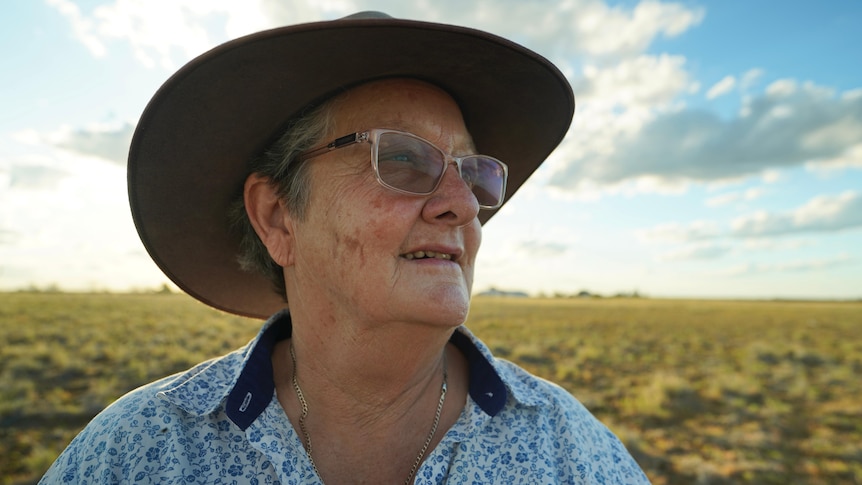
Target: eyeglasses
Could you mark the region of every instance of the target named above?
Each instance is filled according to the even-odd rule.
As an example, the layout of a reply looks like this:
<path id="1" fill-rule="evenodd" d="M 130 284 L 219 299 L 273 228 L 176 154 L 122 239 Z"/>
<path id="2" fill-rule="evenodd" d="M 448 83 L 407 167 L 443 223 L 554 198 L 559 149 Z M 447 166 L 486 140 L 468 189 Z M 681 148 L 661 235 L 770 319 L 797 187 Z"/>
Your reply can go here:
<path id="1" fill-rule="evenodd" d="M 380 129 L 373 129 L 363 132 L 358 132 L 335 139 L 326 145 L 303 152 L 298 155 L 296 161 L 301 162 L 334 150 L 358 143 L 370 143 L 372 164 L 378 182 L 385 187 L 400 193 L 415 195 L 430 195 L 438 188 L 451 161 L 457 166 L 460 175 L 477 199 L 479 207 L 485 209 L 498 209 L 504 200 L 508 169 L 504 163 L 492 157 L 481 155 L 470 155 L 462 157 L 450 157 L 439 148 L 428 141 L 409 133 L 394 130 Z"/>

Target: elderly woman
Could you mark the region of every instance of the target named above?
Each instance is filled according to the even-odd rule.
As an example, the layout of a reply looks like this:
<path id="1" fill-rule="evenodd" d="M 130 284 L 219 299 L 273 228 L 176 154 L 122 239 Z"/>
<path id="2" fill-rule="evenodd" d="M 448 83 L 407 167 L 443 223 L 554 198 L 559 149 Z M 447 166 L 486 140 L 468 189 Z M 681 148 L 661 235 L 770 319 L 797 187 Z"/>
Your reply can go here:
<path id="1" fill-rule="evenodd" d="M 225 44 L 191 62 L 167 82 L 146 109 L 133 140 L 129 163 L 130 200 L 138 231 L 153 258 L 180 288 L 207 304 L 234 313 L 268 319 L 258 337 L 243 349 L 131 392 L 100 414 L 74 441 L 44 477 L 44 483 L 447 483 L 646 483 L 647 479 L 620 442 L 567 392 L 493 356 L 464 326 L 483 223 L 563 139 L 575 105 L 566 79 L 545 58 L 503 39 L 466 28 L 392 19 L 382 14 L 364 13 L 340 20 L 275 29 Z"/>

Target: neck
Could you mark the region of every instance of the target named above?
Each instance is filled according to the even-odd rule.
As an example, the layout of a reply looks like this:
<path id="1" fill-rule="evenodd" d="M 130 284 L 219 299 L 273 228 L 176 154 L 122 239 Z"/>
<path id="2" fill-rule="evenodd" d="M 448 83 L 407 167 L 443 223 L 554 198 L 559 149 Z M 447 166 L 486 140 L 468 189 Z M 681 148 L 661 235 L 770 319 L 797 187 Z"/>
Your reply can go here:
<path id="1" fill-rule="evenodd" d="M 331 407 L 334 414 L 342 417 L 365 412 L 380 416 L 380 410 L 396 410 L 401 406 L 408 407 L 421 398 L 428 389 L 434 387 L 442 374 L 446 344 L 454 329 L 430 329 L 408 324 L 384 326 L 360 331 L 350 325 L 350 332 L 341 331 L 334 333 L 322 332 L 320 326 L 294 321 L 292 344 L 297 357 L 297 374 L 299 382 L 314 401 L 320 401 L 322 406 Z"/>
<path id="2" fill-rule="evenodd" d="M 428 445 L 427 456 L 457 419 L 465 403 L 468 385 L 466 360 L 454 346 L 446 345 L 454 329 L 414 324 L 361 325 L 355 322 L 337 326 L 332 319 L 306 320 L 302 311 L 292 307 L 293 332 L 291 340 L 279 343 L 272 354 L 278 398 L 302 442 L 306 433 L 313 441 L 312 459 L 327 483 L 357 483 L 360 476 L 377 483 L 404 482 L 429 434 L 440 398 L 444 369 L 448 369 L 448 392 L 436 432 Z M 294 370 L 308 409 L 303 431 L 299 425 L 302 410 L 292 382 Z M 292 345 L 296 356 L 295 370 L 290 353 Z M 384 454 L 379 450 L 394 450 Z"/>
<path id="3" fill-rule="evenodd" d="M 290 346 L 291 360 L 294 371 L 292 377 L 292 383 L 301 407 L 301 414 L 299 418 L 299 426 L 302 432 L 306 450 L 308 454 L 316 474 L 320 476 L 321 474 L 314 461 L 313 456 L 313 447 L 311 438 L 306 423 L 309 409 L 303 393 L 297 379 L 296 371 L 297 367 L 296 356 L 292 345 Z M 419 466 L 424 458 L 427 451 L 431 443 L 434 439 L 441 415 L 447 391 L 447 374 L 445 364 L 445 353 L 444 360 L 443 377 L 440 395 L 431 429 L 415 459 L 405 482 L 406 485 L 411 483 Z"/>
<path id="4" fill-rule="evenodd" d="M 388 407 L 426 387 L 433 377 L 441 374 L 445 347 L 456 327 L 425 322 L 373 321 L 355 313 L 339 313 L 328 306 L 315 306 L 303 305 L 308 299 L 294 299 L 300 303 L 291 306 L 291 316 L 293 323 L 292 341 L 298 360 L 299 381 L 310 395 L 319 395 L 329 403 L 343 403 L 352 408 L 377 405 Z"/>

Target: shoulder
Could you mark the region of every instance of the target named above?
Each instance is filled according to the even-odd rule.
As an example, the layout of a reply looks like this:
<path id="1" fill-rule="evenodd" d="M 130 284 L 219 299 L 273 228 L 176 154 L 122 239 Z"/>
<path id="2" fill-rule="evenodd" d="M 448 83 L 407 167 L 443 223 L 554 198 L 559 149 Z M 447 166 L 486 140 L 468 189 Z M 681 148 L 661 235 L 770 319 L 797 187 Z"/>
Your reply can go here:
<path id="1" fill-rule="evenodd" d="M 477 374 L 471 371 L 471 396 L 476 400 L 482 399 L 481 393 L 474 392 L 474 379 L 486 380 L 497 380 L 505 389 L 507 396 L 505 404 L 500 403 L 504 412 L 517 415 L 518 419 L 528 419 L 543 416 L 553 420 L 553 429 L 565 430 L 567 426 L 578 426 L 595 427 L 607 430 L 569 391 L 554 383 L 532 374 L 516 364 L 507 360 L 495 357 L 484 343 L 465 327 L 459 327 L 459 332 L 470 341 L 473 350 L 468 358 L 476 361 L 483 360 L 489 364 L 490 372 Z M 470 367 L 477 367 L 472 361 Z M 491 412 L 491 416 L 496 416 L 496 412 Z"/>
<path id="2" fill-rule="evenodd" d="M 177 377 L 173 376 L 153 383 L 132 391 L 116 401 L 96 416 L 75 438 L 53 464 L 40 483 L 109 483 L 123 478 L 111 464 L 117 460 L 128 460 L 137 455 L 139 446 L 144 440 L 153 441 L 159 430 L 149 429 L 150 419 L 158 416 L 163 421 L 168 413 L 164 404 L 155 396 L 165 384 Z"/>
<path id="3" fill-rule="evenodd" d="M 532 374 L 516 364 L 504 359 L 494 358 L 494 365 L 500 376 L 516 399 L 532 405 L 547 406 L 564 409 L 575 408 L 579 410 L 584 408 L 570 393 L 560 386 L 552 382 Z"/>
<path id="4" fill-rule="evenodd" d="M 502 412 L 515 415 L 517 419 L 530 420 L 539 419 L 545 422 L 541 432 L 563 434 L 573 432 L 580 434 L 585 432 L 614 435 L 568 391 L 556 384 L 534 375 L 513 363 L 500 359 L 496 359 L 495 366 L 510 392 L 510 397 Z"/>
<path id="5" fill-rule="evenodd" d="M 207 426 L 207 412 L 215 410 L 223 398 L 216 394 L 210 395 L 210 388 L 217 388 L 219 383 L 199 377 L 208 373 L 219 372 L 231 360 L 230 355 L 202 363 L 187 371 L 158 380 L 127 393 L 97 415 L 79 434 L 53 464 L 40 483 L 115 483 L 119 481 L 133 481 L 142 468 L 153 465 L 157 467 L 165 466 L 160 459 L 168 442 L 180 440 L 189 433 Z M 177 393 L 182 393 L 186 389 L 184 397 L 194 396 L 198 400 L 184 403 L 176 399 Z"/>
<path id="6" fill-rule="evenodd" d="M 648 483 L 648 479 L 618 437 L 569 392 L 558 385 L 531 374 L 522 368 L 508 361 L 496 359 L 495 366 L 511 394 L 506 405 L 495 420 L 505 424 L 508 442 L 518 444 L 512 448 L 513 461 L 536 459 L 542 461 L 541 465 L 559 480 L 564 482 L 595 483 L 628 483 L 637 484 Z"/>

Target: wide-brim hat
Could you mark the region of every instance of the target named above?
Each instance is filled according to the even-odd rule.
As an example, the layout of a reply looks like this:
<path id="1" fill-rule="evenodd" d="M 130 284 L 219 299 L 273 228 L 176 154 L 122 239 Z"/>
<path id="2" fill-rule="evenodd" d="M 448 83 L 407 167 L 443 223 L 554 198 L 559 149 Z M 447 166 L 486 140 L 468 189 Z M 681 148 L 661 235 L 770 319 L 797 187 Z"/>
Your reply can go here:
<path id="1" fill-rule="evenodd" d="M 240 241 L 229 226 L 228 211 L 250 173 L 249 162 L 269 145 L 291 119 L 306 108 L 352 86 L 386 77 L 409 77 L 427 81 L 447 91 L 459 105 L 478 151 L 508 163 L 507 201 L 561 141 L 569 128 L 574 111 L 574 98 L 568 81 L 552 63 L 538 54 L 506 39 L 470 28 L 391 18 L 381 13 L 367 12 L 338 20 L 302 24 L 264 31 L 224 43 L 189 62 L 163 84 L 143 112 L 131 144 L 128 167 L 129 198 L 134 221 L 141 239 L 153 260 L 179 288 L 210 306 L 238 315 L 265 318 L 287 305 L 264 275 L 242 271 L 237 261 Z M 478 217 L 483 224 L 497 211 L 482 211 Z"/>

